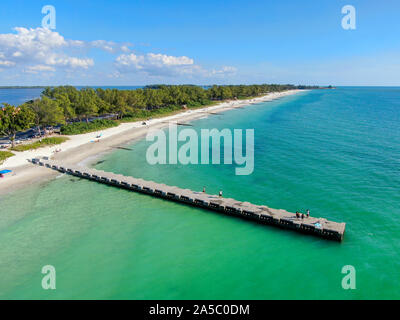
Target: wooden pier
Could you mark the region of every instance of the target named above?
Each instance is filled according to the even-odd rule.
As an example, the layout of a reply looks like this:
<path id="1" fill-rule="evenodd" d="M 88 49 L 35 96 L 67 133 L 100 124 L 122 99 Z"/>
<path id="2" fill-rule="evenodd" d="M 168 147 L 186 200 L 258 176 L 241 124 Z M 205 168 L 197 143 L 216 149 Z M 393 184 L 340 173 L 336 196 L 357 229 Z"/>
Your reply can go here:
<path id="1" fill-rule="evenodd" d="M 326 220 L 328 219 L 311 217 L 297 218 L 295 214 L 279 209 L 273 209 L 266 206 L 255 205 L 248 202 L 242 202 L 237 200 L 204 193 L 153 182 L 94 169 L 77 166 L 68 165 L 45 159 L 33 159 L 30 161 L 34 164 L 46 167 L 60 172 L 105 184 L 129 190 L 154 196 L 168 200 L 223 213 L 227 215 L 245 218 L 264 224 L 275 226 L 321 237 L 327 239 L 339 241 L 343 240 L 345 229 L 345 223 L 339 223 Z"/>

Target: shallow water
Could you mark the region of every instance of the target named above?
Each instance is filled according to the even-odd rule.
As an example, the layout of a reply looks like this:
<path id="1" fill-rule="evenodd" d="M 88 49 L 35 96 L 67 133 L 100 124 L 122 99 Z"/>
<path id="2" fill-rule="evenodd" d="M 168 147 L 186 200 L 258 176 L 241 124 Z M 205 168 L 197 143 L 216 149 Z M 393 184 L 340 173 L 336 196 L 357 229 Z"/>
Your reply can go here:
<path id="1" fill-rule="evenodd" d="M 293 211 L 310 209 L 312 215 L 347 223 L 344 242 L 338 243 L 257 224 L 67 176 L 1 198 L 0 221 L 0 298 L 178 299 L 347 299 L 400 298 L 399 168 L 400 150 L 400 88 L 340 88 L 336 90 L 313 91 L 232 111 L 192 122 L 196 130 L 203 128 L 255 128 L 255 169 L 251 176 L 235 176 L 235 165 L 149 165 L 144 157 L 150 142 L 142 141 L 129 145 L 134 151 L 118 150 L 107 156 L 95 167 L 105 170 L 196 190 L 206 187 L 208 193 L 217 193 L 221 188 L 225 196 Z M 57 269 L 57 289 L 49 292 L 41 288 L 41 267 L 52 264 Z M 341 270 L 347 264 L 356 268 L 356 290 L 343 290 L 341 284 L 343 276 Z"/>

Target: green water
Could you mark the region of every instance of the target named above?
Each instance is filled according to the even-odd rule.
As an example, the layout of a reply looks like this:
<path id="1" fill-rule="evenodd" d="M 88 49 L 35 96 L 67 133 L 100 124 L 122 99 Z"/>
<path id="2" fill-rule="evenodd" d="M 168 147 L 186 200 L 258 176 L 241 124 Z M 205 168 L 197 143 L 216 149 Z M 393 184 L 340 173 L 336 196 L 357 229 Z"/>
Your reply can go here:
<path id="1" fill-rule="evenodd" d="M 197 190 L 207 186 L 207 193 L 216 193 L 222 188 L 224 196 L 294 211 L 310 208 L 312 215 L 347 223 L 345 238 L 341 244 L 253 223 L 66 176 L 61 177 L 50 182 L 1 197 L 0 224 L 0 298 L 14 299 L 29 298 L 59 299 L 63 298 L 116 299 L 363 299 L 400 298 L 400 195 L 399 191 L 400 139 L 400 88 L 340 88 L 336 90 L 313 91 L 275 101 L 235 110 L 193 122 L 195 128 L 255 128 L 255 170 L 251 176 L 235 176 L 235 165 L 163 165 L 151 166 L 146 162 L 145 153 L 149 143 L 145 141 L 130 144 L 134 151 L 119 150 L 105 157 L 97 168 Z M 45 291 L 41 286 L 43 265 L 54 265 L 57 273 L 57 289 Z M 347 264 L 356 268 L 356 290 L 344 290 L 341 285 L 343 275 L 341 270 Z"/>

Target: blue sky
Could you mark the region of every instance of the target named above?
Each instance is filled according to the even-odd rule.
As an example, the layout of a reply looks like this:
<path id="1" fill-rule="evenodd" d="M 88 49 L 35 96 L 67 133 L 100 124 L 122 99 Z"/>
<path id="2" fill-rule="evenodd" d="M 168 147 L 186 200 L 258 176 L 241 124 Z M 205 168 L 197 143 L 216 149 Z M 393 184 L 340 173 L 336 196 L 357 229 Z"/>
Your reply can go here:
<path id="1" fill-rule="evenodd" d="M 3 0 L 0 12 L 0 85 L 139 85 L 157 83 L 231 84 L 248 83 L 281 83 L 333 85 L 400 85 L 400 25 L 399 20 L 400 2 L 395 0 L 376 1 L 370 0 L 335 0 L 213 1 L 153 1 L 149 0 L 127 1 L 118 0 L 108 1 L 35 1 Z M 343 5 L 354 5 L 356 12 L 356 30 L 344 30 L 341 25 Z M 56 30 L 42 29 L 43 5 L 53 5 L 56 10 Z"/>

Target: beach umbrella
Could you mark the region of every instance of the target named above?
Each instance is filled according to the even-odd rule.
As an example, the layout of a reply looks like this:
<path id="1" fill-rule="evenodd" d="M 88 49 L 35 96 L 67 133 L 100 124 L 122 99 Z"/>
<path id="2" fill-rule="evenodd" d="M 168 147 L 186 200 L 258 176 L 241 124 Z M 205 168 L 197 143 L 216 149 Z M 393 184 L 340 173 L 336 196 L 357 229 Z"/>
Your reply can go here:
<path id="1" fill-rule="evenodd" d="M 10 173 L 13 171 L 9 170 L 2 170 L 1 172 L 0 170 L 0 174 L 3 174 Z"/>

